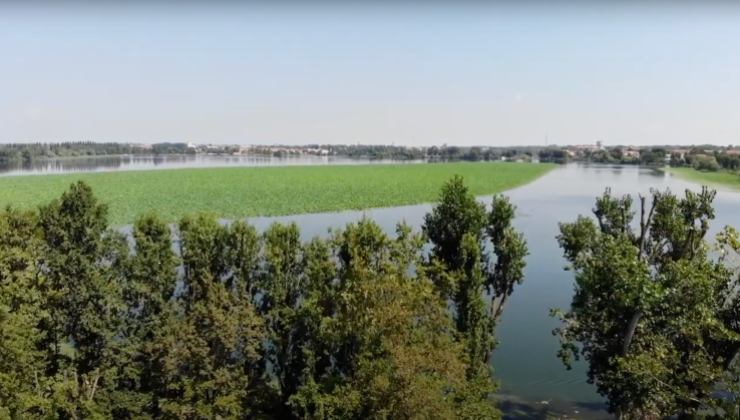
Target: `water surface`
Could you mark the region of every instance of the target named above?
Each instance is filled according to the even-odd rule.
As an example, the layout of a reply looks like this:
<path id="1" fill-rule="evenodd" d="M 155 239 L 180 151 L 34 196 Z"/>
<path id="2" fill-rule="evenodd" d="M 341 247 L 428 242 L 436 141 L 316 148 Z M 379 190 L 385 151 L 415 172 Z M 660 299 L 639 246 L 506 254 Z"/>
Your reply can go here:
<path id="1" fill-rule="evenodd" d="M 218 167 L 245 166 L 279 166 L 302 165 L 363 164 L 404 163 L 416 163 L 420 161 L 406 161 L 370 159 L 359 159 L 335 156 L 320 156 L 306 155 L 279 157 L 248 155 L 220 155 L 194 154 L 192 155 L 127 155 L 74 157 L 43 159 L 38 159 L 27 162 L 14 161 L 8 162 L 0 162 L 0 176 L 41 175 L 83 172 L 104 172 L 134 170 Z"/>

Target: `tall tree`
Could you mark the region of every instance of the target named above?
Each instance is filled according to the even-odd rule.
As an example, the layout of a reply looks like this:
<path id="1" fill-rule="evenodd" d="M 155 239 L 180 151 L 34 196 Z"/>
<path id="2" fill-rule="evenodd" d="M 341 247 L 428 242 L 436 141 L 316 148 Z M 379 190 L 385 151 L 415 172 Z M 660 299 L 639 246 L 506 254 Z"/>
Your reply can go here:
<path id="1" fill-rule="evenodd" d="M 303 248 L 298 227 L 294 224 L 284 225 L 276 223 L 270 226 L 264 234 L 263 264 L 264 268 L 260 282 L 262 294 L 259 303 L 259 310 L 266 324 L 270 344 L 266 350 L 266 360 L 271 364 L 277 384 L 279 397 L 273 410 L 286 416 L 289 411 L 287 401 L 298 389 L 306 365 L 301 350 L 302 345 L 306 338 L 301 326 L 299 315 L 299 306 L 305 291 L 304 276 Z"/>
<path id="2" fill-rule="evenodd" d="M 0 418 L 31 418 L 49 415 L 50 402 L 47 387 L 51 385 L 49 379 L 45 374 L 45 353 L 42 348 L 45 332 L 39 328 L 40 321 L 46 317 L 43 305 L 43 298 L 39 289 L 38 261 L 40 257 L 41 241 L 38 226 L 38 219 L 35 213 L 7 209 L 0 214 Z"/>
<path id="3" fill-rule="evenodd" d="M 727 371 L 737 351 L 740 340 L 736 310 L 738 306 L 738 277 L 721 260 L 714 259 L 705 240 L 714 211 L 711 205 L 716 193 L 705 188 L 698 194 L 687 190 L 682 199 L 669 192 L 651 192 L 652 200 L 649 205 L 646 197 L 640 196 L 639 230 L 633 230 L 632 197 L 614 197 L 608 189 L 597 201 L 593 211 L 597 221 L 581 216 L 573 223 L 561 224 L 558 240 L 575 273 L 576 289 L 570 311 L 553 313 L 562 319 L 564 325 L 555 331 L 561 338 L 563 344 L 560 355 L 568 367 L 573 359 L 583 355 L 589 363 L 589 379 L 608 400 L 610 409 L 622 418 L 659 418 L 676 414 L 693 414 L 700 408 L 714 404 L 713 392 L 718 384 L 727 379 Z M 725 235 L 724 244 L 730 243 L 729 236 Z"/>
<path id="4" fill-rule="evenodd" d="M 495 388 L 491 379 L 490 364 L 495 344 L 495 327 L 501 316 L 506 302 L 517 284 L 523 280 L 524 259 L 528 252 L 524 238 L 511 227 L 516 208 L 504 196 L 494 196 L 491 211 L 487 213 L 484 205 L 478 202 L 459 176 L 455 176 L 443 186 L 438 203 L 425 218 L 423 229 L 433 246 L 425 271 L 432 279 L 440 296 L 454 305 L 453 311 L 458 339 L 465 345 L 467 356 L 467 393 L 474 400 L 482 401 L 488 398 Z M 473 409 L 467 416 L 476 417 L 482 414 Z"/>
<path id="5" fill-rule="evenodd" d="M 259 349 L 264 338 L 261 321 L 250 302 L 242 299 L 227 282 L 229 270 L 228 229 L 218 224 L 213 217 L 201 215 L 183 219 L 179 226 L 181 251 L 184 271 L 183 289 L 171 303 L 173 315 L 166 318 L 167 324 L 159 329 L 152 348 L 162 382 L 158 397 L 158 408 L 164 417 L 191 418 L 240 418 L 253 415 L 253 406 L 248 397 L 252 373 L 249 368 L 259 357 Z"/>
<path id="6" fill-rule="evenodd" d="M 163 378 L 157 375 L 163 371 L 154 353 L 154 340 L 163 328 L 170 322 L 167 318 L 173 315 L 170 304 L 177 282 L 177 269 L 180 262 L 173 251 L 171 230 L 156 214 L 148 214 L 138 218 L 133 227 L 133 254 L 126 259 L 120 268 L 123 273 L 123 299 L 126 309 L 121 333 L 119 338 L 122 342 L 119 365 L 117 403 L 113 414 L 121 419 L 146 415 L 159 415 L 157 395 L 159 390 L 164 384 Z"/>
<path id="7" fill-rule="evenodd" d="M 47 375 L 58 377 L 61 385 L 56 388 L 54 403 L 60 417 L 110 416 L 109 392 L 115 381 L 116 370 L 112 360 L 118 344 L 115 338 L 120 329 L 122 307 L 120 278 L 112 267 L 117 257 L 116 250 L 121 249 L 121 236 L 107 231 L 107 208 L 95 198 L 89 186 L 80 182 L 71 186 L 60 199 L 40 208 L 40 224 L 43 240 L 42 274 L 45 278 L 42 289 L 45 299 L 44 308 L 49 315 L 42 324 L 49 353 Z"/>
<path id="8" fill-rule="evenodd" d="M 364 219 L 335 233 L 330 245 L 339 262 L 336 281 L 326 282 L 327 276 L 319 276 L 318 288 L 331 288 L 333 316 L 323 318 L 323 325 L 331 337 L 326 341 L 335 360 L 324 371 L 304 383 L 290 402 L 296 416 L 327 419 L 350 418 L 491 418 L 497 415 L 485 392 L 472 392 L 466 375 L 467 357 L 462 344 L 455 339 L 454 329 L 444 303 L 428 279 L 409 269 L 420 260 L 420 252 L 423 241 L 406 226 L 398 226 L 396 239 L 391 239 L 372 221 Z M 326 268 L 320 272 L 329 273 L 334 270 Z"/>
<path id="9" fill-rule="evenodd" d="M 426 269 L 443 297 L 452 301 L 455 305 L 454 312 L 458 331 L 468 342 L 468 348 L 474 364 L 489 363 L 495 343 L 494 334 L 495 326 L 503 313 L 504 306 L 515 286 L 523 281 L 524 259 L 528 252 L 524 239 L 512 226 L 515 208 L 505 196 L 494 196 L 491 209 L 487 214 L 484 204 L 478 202 L 459 176 L 455 176 L 443 186 L 438 203 L 425 218 L 423 229 L 433 246 Z M 471 374 L 478 371 L 477 367 L 471 370 Z M 489 301 L 484 301 L 484 294 Z"/>

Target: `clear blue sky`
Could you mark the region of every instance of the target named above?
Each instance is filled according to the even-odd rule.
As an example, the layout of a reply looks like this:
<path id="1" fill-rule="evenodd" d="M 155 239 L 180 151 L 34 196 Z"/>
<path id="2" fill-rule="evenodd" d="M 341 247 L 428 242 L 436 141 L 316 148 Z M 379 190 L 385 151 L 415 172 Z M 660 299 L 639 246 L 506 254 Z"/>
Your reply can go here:
<path id="1" fill-rule="evenodd" d="M 81 140 L 152 142 L 170 140 L 188 140 L 219 143 L 365 143 L 491 145 L 543 144 L 547 135 L 550 143 L 575 144 L 602 140 L 607 144 L 740 144 L 740 9 L 721 2 L 707 6 L 656 4 L 649 8 L 636 5 L 588 7 L 586 2 L 563 3 L 557 8 L 534 2 L 518 8 L 501 3 L 488 7 L 475 4 L 423 6 L 405 2 L 405 6 L 341 7 L 329 2 L 311 9 L 288 4 L 281 7 L 190 4 L 186 8 L 163 2 L 155 6 L 97 7 L 88 2 L 63 7 L 44 2 L 28 8 L 16 3 L 0 4 L 0 142 Z"/>

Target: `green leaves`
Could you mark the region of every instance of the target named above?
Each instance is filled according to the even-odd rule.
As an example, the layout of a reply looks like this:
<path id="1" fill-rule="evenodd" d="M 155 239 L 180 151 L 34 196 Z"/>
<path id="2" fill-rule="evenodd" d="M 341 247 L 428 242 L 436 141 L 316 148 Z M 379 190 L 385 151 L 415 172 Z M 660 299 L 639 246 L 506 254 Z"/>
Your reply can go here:
<path id="1" fill-rule="evenodd" d="M 641 197 L 640 233 L 633 233 L 629 224 L 632 218 L 631 198 L 613 198 L 608 190 L 597 202 L 594 212 L 599 224 L 598 229 L 588 218 L 580 217 L 575 223 L 561 224 L 558 240 L 575 272 L 576 289 L 569 312 L 553 312 L 564 324 L 553 332 L 561 338 L 562 348 L 559 354 L 568 367 L 572 358 L 581 355 L 589 361 L 589 377 L 608 400 L 611 411 L 629 418 L 646 418 L 695 413 L 698 409 L 717 404 L 713 392 L 727 378 L 726 372 L 739 347 L 740 339 L 737 313 L 729 309 L 737 305 L 738 275 L 723 264 L 724 257 L 713 261 L 708 255 L 704 238 L 714 214 L 711 204 L 715 193 L 704 188 L 699 194 L 687 191 L 683 199 L 668 192 L 652 192 L 652 203 L 648 209 L 645 198 Z M 720 238 L 720 243 L 732 248 L 732 230 L 727 230 Z"/>
<path id="2" fill-rule="evenodd" d="M 401 223 L 392 237 L 367 218 L 336 231 L 328 238 L 302 242 L 298 226 L 274 224 L 261 234 L 246 223 L 221 224 L 212 216 L 200 214 L 183 218 L 174 230 L 153 212 L 135 221 L 130 238 L 107 228 L 106 207 L 98 203 L 87 185 L 80 183 L 35 214 L 6 210 L 0 218 L 0 417 L 127 418 L 498 418 L 490 399 L 494 386 L 488 365 L 496 317 L 481 296 L 487 285 L 502 302 L 521 279 L 526 246 L 522 237 L 509 226 L 515 210 L 507 200 L 497 196 L 490 216 L 457 179 L 446 192 L 460 200 L 439 213 L 431 229 L 451 240 L 452 247 L 438 246 L 440 252 L 450 251 L 450 259 L 424 259 L 425 237 Z M 489 265 L 482 243 L 489 231 L 497 260 Z M 469 220 L 443 226 L 458 211 L 467 212 Z M 458 306 L 453 319 L 444 296 L 452 296 Z"/>
<path id="3" fill-rule="evenodd" d="M 479 239 L 486 222 L 485 207 L 476 200 L 474 196 L 464 184 L 462 177 L 456 175 L 444 185 L 440 194 L 439 204 L 430 213 L 425 216 L 423 230 L 434 246 L 434 256 L 444 263 L 451 270 L 456 270 L 462 268 L 462 239 L 467 234 L 474 235 L 474 241 Z"/>
<path id="4" fill-rule="evenodd" d="M 440 194 L 439 202 L 425 218 L 423 229 L 434 247 L 424 269 L 431 278 L 437 292 L 443 299 L 452 301 L 458 342 L 465 346 L 467 357 L 466 376 L 473 400 L 484 398 L 495 388 L 489 373 L 489 363 L 495 344 L 495 326 L 502 314 L 508 298 L 513 292 L 515 285 L 521 283 L 524 276 L 525 258 L 528 253 L 525 239 L 511 227 L 516 209 L 505 196 L 494 196 L 490 213 L 465 186 L 462 177 L 456 176 L 445 184 Z M 495 414 L 477 412 L 478 402 L 466 406 L 472 411 L 458 413 L 461 417 L 491 416 Z M 483 252 L 488 242 L 491 246 L 493 255 Z M 491 301 L 486 303 L 484 295 Z"/>

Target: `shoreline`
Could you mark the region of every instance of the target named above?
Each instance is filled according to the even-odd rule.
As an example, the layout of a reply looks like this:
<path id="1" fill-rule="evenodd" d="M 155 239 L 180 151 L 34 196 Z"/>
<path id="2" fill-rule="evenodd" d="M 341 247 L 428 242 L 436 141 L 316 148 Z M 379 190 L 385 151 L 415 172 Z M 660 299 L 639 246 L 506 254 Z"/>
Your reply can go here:
<path id="1" fill-rule="evenodd" d="M 700 171 L 693 168 L 683 167 L 666 167 L 661 170 L 678 178 L 704 185 L 718 187 L 723 187 L 735 192 L 740 191 L 740 175 L 724 170 L 714 172 L 704 171 Z"/>

